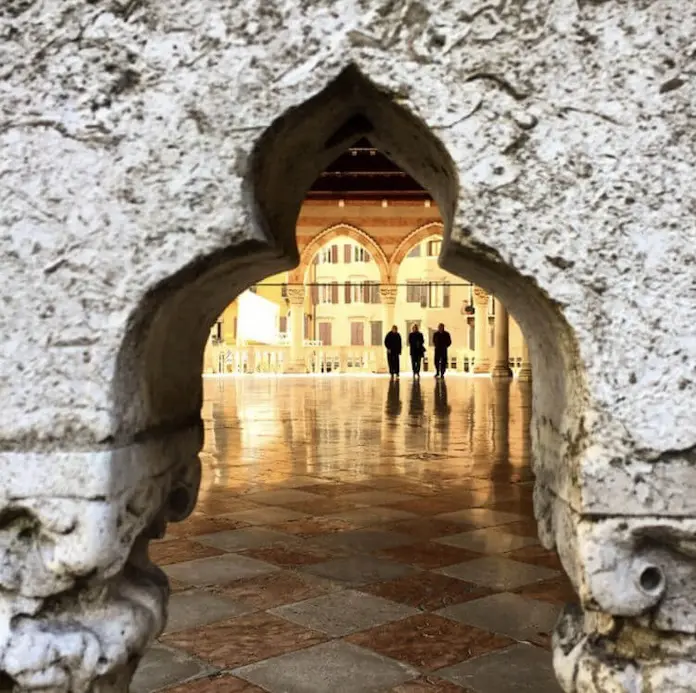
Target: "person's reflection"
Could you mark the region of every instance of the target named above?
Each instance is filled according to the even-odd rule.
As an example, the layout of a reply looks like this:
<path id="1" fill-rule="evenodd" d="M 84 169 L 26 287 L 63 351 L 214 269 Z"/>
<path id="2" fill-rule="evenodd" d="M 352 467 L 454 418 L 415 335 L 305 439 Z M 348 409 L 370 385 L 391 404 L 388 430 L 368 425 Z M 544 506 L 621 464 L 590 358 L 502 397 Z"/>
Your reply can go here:
<path id="1" fill-rule="evenodd" d="M 442 419 L 448 417 L 451 411 L 451 407 L 448 403 L 447 386 L 444 380 L 441 379 L 435 382 L 434 409 L 435 416 Z"/>
<path id="2" fill-rule="evenodd" d="M 418 380 L 414 380 L 411 387 L 409 406 L 409 415 L 413 417 L 420 417 L 424 412 L 424 406 L 420 383 Z"/>
<path id="3" fill-rule="evenodd" d="M 399 383 L 398 379 L 390 381 L 387 396 L 387 400 L 385 409 L 387 416 L 394 418 L 398 417 L 401 413 L 402 405 L 400 397 Z"/>

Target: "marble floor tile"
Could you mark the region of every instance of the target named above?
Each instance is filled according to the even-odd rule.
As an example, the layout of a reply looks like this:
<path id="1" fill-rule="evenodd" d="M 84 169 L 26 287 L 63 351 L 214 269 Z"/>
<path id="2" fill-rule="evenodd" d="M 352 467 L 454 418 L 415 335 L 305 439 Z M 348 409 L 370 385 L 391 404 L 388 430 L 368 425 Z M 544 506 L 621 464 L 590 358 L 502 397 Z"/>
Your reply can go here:
<path id="1" fill-rule="evenodd" d="M 372 507 L 358 508 L 329 515 L 324 516 L 326 519 L 341 520 L 348 522 L 356 528 L 361 527 L 366 527 L 384 523 L 400 521 L 411 519 L 418 516 L 413 513 L 409 513 L 404 511 L 378 506 L 370 506 Z"/>
<path id="2" fill-rule="evenodd" d="M 441 616 L 469 625 L 489 630 L 516 640 L 546 646 L 560 613 L 560 607 L 550 603 L 523 597 L 519 595 L 503 592 L 472 601 L 447 607 L 437 612 Z"/>
<path id="3" fill-rule="evenodd" d="M 273 571 L 278 570 L 277 566 L 236 554 L 225 554 L 225 555 L 169 565 L 164 568 L 165 573 L 170 577 L 181 582 L 194 586 L 219 585 L 227 584 L 235 580 L 256 576 Z"/>
<path id="4" fill-rule="evenodd" d="M 551 654 L 541 649 L 528 645 L 518 644 L 506 649 L 456 664 L 438 671 L 437 675 L 456 684 L 470 688 L 476 693 L 563 693 L 553 673 Z"/>
<path id="5" fill-rule="evenodd" d="M 327 546 L 306 543 L 298 545 L 275 545 L 244 551 L 243 555 L 283 567 L 291 567 L 315 564 L 346 556 L 349 552 L 338 547 L 334 548 Z"/>
<path id="6" fill-rule="evenodd" d="M 419 515 L 431 517 L 436 516 L 440 517 L 444 514 L 453 514 L 461 510 L 466 507 L 461 498 L 459 497 L 454 498 L 446 496 L 434 495 L 390 504 L 390 507 Z"/>
<path id="7" fill-rule="evenodd" d="M 515 590 L 515 593 L 531 598 L 561 605 L 569 603 L 577 603 L 578 599 L 570 582 L 566 575 L 559 575 L 558 577 L 542 581 L 529 584 Z"/>
<path id="8" fill-rule="evenodd" d="M 164 643 L 179 650 L 185 651 L 214 666 L 225 669 L 231 669 L 267 659 L 285 653 L 315 645 L 328 639 L 324 635 L 264 612 L 254 614 L 215 623 L 211 625 L 166 635 L 161 639 Z"/>
<path id="9" fill-rule="evenodd" d="M 416 496 L 385 490 L 365 490 L 353 493 L 342 496 L 342 499 L 351 502 L 361 505 L 371 506 L 376 505 L 385 505 L 415 500 Z"/>
<path id="10" fill-rule="evenodd" d="M 190 681 L 180 685 L 166 688 L 162 693 L 265 693 L 263 689 L 256 686 L 248 682 L 233 676 L 225 674 L 217 675 L 208 676 Z"/>
<path id="11" fill-rule="evenodd" d="M 352 493 L 360 492 L 365 490 L 365 488 L 359 484 L 343 483 L 339 483 L 327 482 L 329 483 L 317 484 L 316 486 L 306 487 L 302 490 L 329 498 L 340 498 Z"/>
<path id="12" fill-rule="evenodd" d="M 165 536 L 165 540 L 176 538 L 194 537 L 198 535 L 236 529 L 247 526 L 250 524 L 237 519 L 226 517 L 192 516 L 179 523 L 169 523 L 167 526 L 167 533 Z"/>
<path id="13" fill-rule="evenodd" d="M 354 509 L 363 506 L 351 501 L 347 501 L 342 498 L 332 498 L 320 497 L 320 500 L 314 501 L 305 501 L 289 504 L 285 507 L 289 508 L 299 513 L 308 514 L 317 516 L 326 515 L 332 515 L 336 513 Z"/>
<path id="14" fill-rule="evenodd" d="M 358 528 L 358 525 L 343 519 L 338 519 L 328 516 L 310 517 L 306 517 L 274 525 L 270 525 L 270 528 L 288 534 L 309 537 L 331 532 L 344 531 Z"/>
<path id="15" fill-rule="evenodd" d="M 340 548 L 363 553 L 370 553 L 397 546 L 407 545 L 413 543 L 413 539 L 407 535 L 373 529 L 363 529 L 329 534 L 317 537 L 313 540 L 318 544 L 333 548 Z"/>
<path id="16" fill-rule="evenodd" d="M 476 693 L 471 689 L 462 687 L 435 676 L 427 675 L 405 683 L 390 689 L 388 693 Z"/>
<path id="17" fill-rule="evenodd" d="M 432 572 L 420 572 L 404 577 L 364 586 L 361 590 L 390 600 L 409 605 L 422 611 L 435 611 L 450 605 L 480 598 L 491 594 L 491 590 L 476 584 L 469 583 Z"/>
<path id="18" fill-rule="evenodd" d="M 536 536 L 530 537 L 519 536 L 505 533 L 503 524 L 500 528 L 485 528 L 442 537 L 433 540 L 438 543 L 466 549 L 483 554 L 502 553 L 511 551 L 532 545 L 539 545 Z"/>
<path id="19" fill-rule="evenodd" d="M 412 565 L 422 569 L 432 569 L 446 566 L 481 557 L 480 553 L 464 549 L 437 543 L 432 541 L 405 545 L 386 549 L 379 552 L 379 556 Z"/>
<path id="20" fill-rule="evenodd" d="M 310 493 L 304 490 L 288 489 L 279 489 L 277 490 L 271 490 L 263 491 L 247 495 L 245 499 L 253 503 L 276 506 L 283 506 L 290 505 L 294 503 L 311 502 L 323 500 L 323 497 L 314 493 Z"/>
<path id="21" fill-rule="evenodd" d="M 258 526 L 253 526 L 244 528 L 197 536 L 196 541 L 208 546 L 228 552 L 237 552 L 242 550 L 267 546 L 279 542 L 291 540 L 289 535 Z"/>
<path id="22" fill-rule="evenodd" d="M 339 693 L 376 693 L 408 680 L 416 678 L 419 674 L 417 670 L 402 663 L 382 657 L 375 653 L 342 641 L 335 641 L 275 658 L 236 670 L 234 674 L 260 686 L 270 693 L 325 693 L 332 691 Z"/>
<path id="23" fill-rule="evenodd" d="M 269 609 L 286 604 L 302 601 L 323 595 L 328 591 L 319 581 L 311 580 L 312 576 L 286 571 L 278 571 L 247 579 L 235 581 L 219 589 L 219 594 L 229 598 L 235 602 L 253 608 L 261 610 Z"/>
<path id="24" fill-rule="evenodd" d="M 130 693 L 148 693 L 185 680 L 204 674 L 210 673 L 215 670 L 210 664 L 206 663 L 186 652 L 180 651 L 157 643 L 149 649 L 139 664 L 131 684 Z"/>
<path id="25" fill-rule="evenodd" d="M 184 539 L 177 539 L 154 541 L 149 544 L 148 553 L 150 560 L 154 563 L 161 566 L 179 562 L 222 555 L 224 551 L 198 543 L 198 536 L 195 541 Z"/>
<path id="26" fill-rule="evenodd" d="M 511 645 L 513 641 L 506 637 L 483 630 L 460 624 L 433 614 L 421 614 L 416 616 L 348 636 L 347 641 L 426 671 L 431 671 Z"/>
<path id="27" fill-rule="evenodd" d="M 283 507 L 267 506 L 251 510 L 248 510 L 230 514 L 228 517 L 233 520 L 242 522 L 248 525 L 273 525 L 307 517 L 305 513 Z"/>
<path id="28" fill-rule="evenodd" d="M 490 556 L 440 568 L 435 572 L 501 591 L 508 591 L 534 582 L 538 582 L 558 576 L 558 572 L 542 567 L 510 560 L 497 556 Z"/>
<path id="29" fill-rule="evenodd" d="M 538 545 L 532 545 L 504 553 L 504 557 L 553 569 L 560 571 L 563 570 L 558 554 L 554 551 L 549 551 Z"/>
<path id="30" fill-rule="evenodd" d="M 354 586 L 360 586 L 380 581 L 389 580 L 416 572 L 416 568 L 370 556 L 357 555 L 302 567 L 300 570 L 316 575 L 345 583 Z"/>
<path id="31" fill-rule="evenodd" d="M 403 619 L 418 613 L 416 609 L 365 593 L 349 589 L 336 593 L 272 609 L 271 613 L 311 629 L 323 632 L 333 637 L 340 637 L 386 623 Z"/>
<path id="32" fill-rule="evenodd" d="M 205 625 L 214 622 L 250 613 L 253 608 L 227 598 L 199 590 L 195 590 L 172 595 L 169 602 L 167 624 L 165 628 L 165 633 L 169 633 Z"/>
<path id="33" fill-rule="evenodd" d="M 538 537 L 538 525 L 533 515 L 518 522 L 509 523 L 505 523 L 504 530 L 506 533 L 521 536 L 534 537 Z"/>
<path id="34" fill-rule="evenodd" d="M 418 517 L 420 518 L 387 523 L 379 528 L 388 531 L 393 531 L 414 537 L 417 541 L 433 539 L 444 536 L 456 534 L 465 531 L 466 527 L 459 523 L 447 522 L 429 517 Z M 472 524 L 470 529 L 476 529 Z"/>
<path id="35" fill-rule="evenodd" d="M 521 521 L 525 519 L 523 515 L 495 510 L 491 510 L 483 508 L 469 508 L 451 512 L 445 512 L 437 515 L 437 519 L 449 522 L 459 522 L 475 526 L 481 528 L 498 526 Z"/>

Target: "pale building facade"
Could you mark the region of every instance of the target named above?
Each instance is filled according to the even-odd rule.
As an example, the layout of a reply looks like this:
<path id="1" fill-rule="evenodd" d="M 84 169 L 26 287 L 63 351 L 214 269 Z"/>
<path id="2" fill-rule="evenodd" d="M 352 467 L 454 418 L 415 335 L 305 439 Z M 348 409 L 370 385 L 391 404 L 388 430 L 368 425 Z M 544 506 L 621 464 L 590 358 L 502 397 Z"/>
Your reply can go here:
<path id="1" fill-rule="evenodd" d="M 383 338 L 394 323 L 405 338 L 414 323 L 425 333 L 427 346 L 441 321 L 453 337 L 449 367 L 459 372 L 487 372 L 494 367 L 496 309 L 499 313 L 501 302 L 487 292 L 483 303 L 477 301 L 474 283 L 445 271 L 438 263 L 442 242 L 442 222 L 432 220 L 438 211 L 432 206 L 364 200 L 360 205 L 331 202 L 321 203 L 322 220 L 331 222 L 328 227 L 316 229 L 313 224 L 317 201 L 305 202 L 298 226 L 298 238 L 304 238 L 302 270 L 274 275 L 251 288 L 252 292 L 278 305 L 275 335 L 265 340 L 244 340 L 238 298 L 225 309 L 212 328 L 204 362 L 204 372 L 286 372 L 299 370 L 290 366 L 290 344 L 301 341 L 306 372 L 353 370 L 384 372 Z M 502 348 L 511 371 L 530 377 L 522 330 L 510 315 L 502 314 L 508 322 L 508 338 L 502 337 Z M 287 286 L 303 277 L 303 304 L 299 306 L 301 335 L 293 334 L 292 308 Z M 402 366 L 405 371 L 411 370 L 405 350 Z M 252 317 L 256 322 L 263 319 L 261 312 Z M 431 214 L 423 224 L 423 210 Z"/>

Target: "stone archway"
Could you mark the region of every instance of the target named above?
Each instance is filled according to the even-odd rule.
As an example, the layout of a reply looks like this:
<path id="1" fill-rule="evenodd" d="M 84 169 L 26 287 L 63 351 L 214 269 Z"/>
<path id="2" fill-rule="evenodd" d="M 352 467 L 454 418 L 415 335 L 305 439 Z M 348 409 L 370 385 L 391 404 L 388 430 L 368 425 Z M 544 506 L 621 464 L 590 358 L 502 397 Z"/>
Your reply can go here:
<path id="1" fill-rule="evenodd" d="M 302 284 L 305 279 L 306 271 L 319 250 L 333 240 L 340 237 L 347 237 L 366 249 L 378 267 L 380 275 L 380 283 L 385 284 L 389 282 L 389 269 L 388 260 L 383 250 L 376 240 L 362 229 L 347 223 L 342 222 L 324 229 L 314 236 L 306 246 L 301 249 L 299 265 L 289 274 L 289 284 Z"/>
<path id="2" fill-rule="evenodd" d="M 391 283 L 396 283 L 398 270 L 402 262 L 412 248 L 419 243 L 429 238 L 436 236 L 443 237 L 444 225 L 439 222 L 431 222 L 415 229 L 405 236 L 392 253 L 389 258 L 389 275 L 391 279 Z"/>
<path id="3" fill-rule="evenodd" d="M 500 8 L 454 16 L 445 1 L 435 0 L 416 19 L 401 7 L 367 2 L 358 13 L 326 13 L 324 4 L 287 2 L 272 12 L 257 0 L 242 4 L 196 3 L 108 8 L 80 2 L 78 11 L 47 12 L 47 3 L 24 3 L 7 13 L 7 90 L 13 116 L 2 125 L 3 275 L 7 289 L 1 320 L 9 337 L 0 365 L 6 398 L 2 427 L 2 685 L 20 690 L 125 691 L 138 658 L 164 622 L 167 586 L 146 558 L 147 543 L 166 521 L 183 517 L 195 501 L 200 440 L 201 359 L 208 326 L 226 303 L 255 281 L 299 263 L 293 228 L 303 192 L 340 149 L 364 134 L 432 192 L 445 218 L 443 266 L 500 296 L 515 313 L 529 341 L 535 375 L 533 432 L 538 516 L 545 544 L 555 543 L 580 595 L 582 610 L 570 610 L 556 633 L 556 667 L 566 691 L 627 690 L 686 693 L 694 682 L 694 493 L 694 390 L 693 301 L 673 302 L 673 295 L 692 296 L 694 230 L 687 198 L 664 198 L 665 186 L 692 178 L 696 153 L 687 131 L 695 90 L 677 48 L 692 43 L 695 19 L 675 0 L 641 4 L 639 10 L 620 3 L 529 3 L 523 15 Z"/>

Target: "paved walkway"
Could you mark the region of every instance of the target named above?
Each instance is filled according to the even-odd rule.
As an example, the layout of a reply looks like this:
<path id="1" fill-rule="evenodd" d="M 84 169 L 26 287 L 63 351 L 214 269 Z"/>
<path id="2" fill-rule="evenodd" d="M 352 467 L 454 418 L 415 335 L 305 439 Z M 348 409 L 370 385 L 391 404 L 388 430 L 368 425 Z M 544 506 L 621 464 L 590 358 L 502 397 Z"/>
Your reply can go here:
<path id="1" fill-rule="evenodd" d="M 560 693 L 552 674 L 549 635 L 561 604 L 573 597 L 556 557 L 538 545 L 533 517 L 528 428 L 530 400 L 524 385 L 495 385 L 487 378 L 452 377 L 440 385 L 424 375 L 420 385 L 413 385 L 410 376 L 393 386 L 383 377 L 209 378 L 205 384 L 206 438 L 203 481 L 197 510 L 186 522 L 171 526 L 165 540 L 152 544 L 152 558 L 168 572 L 173 589 L 168 630 L 143 661 L 132 689 L 136 693 L 163 689 L 170 693 L 387 693 Z"/>

